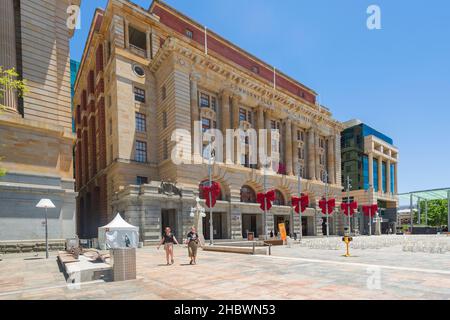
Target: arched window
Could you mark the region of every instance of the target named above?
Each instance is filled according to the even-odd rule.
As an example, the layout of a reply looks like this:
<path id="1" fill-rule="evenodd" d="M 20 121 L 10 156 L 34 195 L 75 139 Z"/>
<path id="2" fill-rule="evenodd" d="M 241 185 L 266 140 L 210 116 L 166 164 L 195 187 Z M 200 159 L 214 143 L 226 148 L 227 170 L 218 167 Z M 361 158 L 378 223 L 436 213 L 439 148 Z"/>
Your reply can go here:
<path id="1" fill-rule="evenodd" d="M 200 199 L 204 199 L 202 189 L 203 186 L 209 186 L 209 180 L 203 180 L 199 185 L 199 197 Z M 218 200 L 223 200 L 222 193 L 223 195 L 223 191 L 221 186 L 220 195 L 215 199 Z"/>
<path id="2" fill-rule="evenodd" d="M 285 200 L 283 195 L 279 190 L 275 190 L 275 199 L 273 203 L 275 205 L 281 205 L 281 206 L 285 205 Z"/>
<path id="3" fill-rule="evenodd" d="M 241 189 L 240 195 L 241 197 L 241 202 L 248 203 L 256 203 L 256 194 L 254 190 L 250 187 L 246 185 L 244 185 Z"/>

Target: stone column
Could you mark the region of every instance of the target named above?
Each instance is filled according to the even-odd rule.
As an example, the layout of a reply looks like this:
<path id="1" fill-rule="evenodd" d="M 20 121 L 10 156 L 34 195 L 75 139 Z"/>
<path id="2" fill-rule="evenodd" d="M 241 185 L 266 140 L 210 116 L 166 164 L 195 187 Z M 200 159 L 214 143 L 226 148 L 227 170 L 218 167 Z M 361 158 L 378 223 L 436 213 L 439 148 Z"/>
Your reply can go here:
<path id="1" fill-rule="evenodd" d="M 336 184 L 336 175 L 335 164 L 334 147 L 335 137 L 331 135 L 328 139 L 327 148 L 327 162 L 329 181 L 332 184 Z"/>
<path id="2" fill-rule="evenodd" d="M 387 179 L 386 188 L 386 192 L 387 194 L 391 194 L 392 190 L 391 189 L 391 161 L 389 160 L 387 160 L 386 165 L 386 181 Z"/>
<path id="3" fill-rule="evenodd" d="M 315 149 L 315 141 L 314 137 L 315 133 L 313 128 L 308 129 L 308 156 L 307 154 L 308 162 L 308 175 L 310 180 L 316 180 L 315 158 L 316 158 Z"/>
<path id="4" fill-rule="evenodd" d="M 241 99 L 240 96 L 234 95 L 232 97 L 232 120 L 232 125 L 233 129 L 237 129 L 240 127 L 239 112 L 239 103 Z"/>
<path id="5" fill-rule="evenodd" d="M 263 147 L 266 151 L 266 155 L 268 155 L 267 147 L 267 143 L 266 143 L 265 147 L 263 143 L 267 141 L 262 141 L 260 139 L 260 130 L 264 130 L 264 107 L 262 106 L 258 106 L 256 113 L 257 120 L 256 123 L 257 130 L 258 144 L 258 168 L 262 168 L 261 164 L 263 159 L 260 158 L 259 153 L 259 152 L 263 150 Z M 266 139 L 267 140 L 267 136 Z"/>
<path id="6" fill-rule="evenodd" d="M 146 32 L 146 51 L 147 59 L 151 59 L 151 32 L 152 31 L 148 30 Z"/>
<path id="7" fill-rule="evenodd" d="M 293 167 L 292 146 L 292 123 L 291 119 L 287 118 L 285 121 L 285 146 L 284 151 L 285 149 L 284 156 L 285 154 L 286 171 L 286 175 L 293 175 Z"/>
<path id="8" fill-rule="evenodd" d="M 369 175 L 369 188 L 374 188 L 374 184 L 373 167 L 373 153 L 369 153 L 368 157 Z"/>
<path id="9" fill-rule="evenodd" d="M 190 77 L 190 91 L 191 113 L 191 135 L 192 147 L 194 158 L 194 160 L 200 160 L 201 156 L 202 149 L 201 132 L 201 124 L 199 127 L 199 132 L 197 134 L 198 141 L 195 140 L 195 121 L 200 121 L 199 105 L 198 100 L 198 82 L 200 79 L 200 75 L 196 73 L 192 73 Z M 197 148 L 195 147 L 197 144 Z"/>
<path id="10" fill-rule="evenodd" d="M 17 69 L 16 43 L 15 32 L 16 34 L 15 25 L 15 19 L 14 0 L 2 0 L 0 3 L 0 65 L 5 70 L 13 68 Z M 6 110 L 14 113 L 18 112 L 17 94 L 12 90 L 4 90 L 2 99 L 0 97 L 0 104 L 6 105 Z"/>
<path id="11" fill-rule="evenodd" d="M 398 193 L 398 165 L 396 162 L 394 165 L 394 194 L 397 195 Z"/>
<path id="12" fill-rule="evenodd" d="M 315 165 L 316 175 L 316 179 L 322 181 L 321 173 L 320 168 L 320 156 L 319 149 L 320 151 L 319 143 L 320 137 L 318 132 L 316 130 L 314 134 L 315 150 Z"/>
<path id="13" fill-rule="evenodd" d="M 291 136 L 292 142 L 292 158 L 293 170 L 293 174 L 296 175 L 298 174 L 297 169 L 297 162 L 298 164 L 300 160 L 298 156 L 298 151 L 297 132 L 297 127 L 293 121 L 291 130 L 292 132 Z"/>
<path id="14" fill-rule="evenodd" d="M 383 192 L 383 183 L 382 166 L 382 157 L 380 156 L 378 156 L 378 191 L 381 195 Z"/>
<path id="15" fill-rule="evenodd" d="M 225 89 L 221 91 L 221 113 L 220 111 L 221 117 L 221 128 L 223 136 L 223 157 L 225 163 L 228 155 L 227 153 L 226 134 L 226 130 L 231 128 L 230 107 L 230 98 L 231 92 Z"/>
<path id="16" fill-rule="evenodd" d="M 128 49 L 129 49 L 129 23 L 127 19 L 125 19 L 124 21 L 124 25 L 125 31 L 124 29 L 124 34 L 125 40 L 124 38 L 125 48 Z"/>
<path id="17" fill-rule="evenodd" d="M 271 124 L 270 115 L 268 110 L 266 110 L 265 113 L 265 117 L 264 121 L 265 125 L 264 124 L 266 131 L 267 129 L 267 155 L 270 156 L 271 156 Z"/>

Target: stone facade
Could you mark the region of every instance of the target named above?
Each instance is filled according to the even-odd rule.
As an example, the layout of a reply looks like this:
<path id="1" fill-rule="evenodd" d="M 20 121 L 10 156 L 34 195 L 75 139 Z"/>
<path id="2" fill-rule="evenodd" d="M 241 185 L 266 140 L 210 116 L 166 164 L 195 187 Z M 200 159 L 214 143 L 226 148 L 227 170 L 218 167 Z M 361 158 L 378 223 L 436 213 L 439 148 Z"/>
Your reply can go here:
<path id="1" fill-rule="evenodd" d="M 312 203 L 303 216 L 305 234 L 313 235 L 322 234 L 322 216 L 315 208 L 325 192 L 324 176 L 328 173 L 329 197 L 335 197 L 340 203 L 341 189 L 340 137 L 342 125 L 333 119 L 331 111 L 315 102 L 317 93 L 264 63 L 212 32 L 207 33 L 208 50 L 204 50 L 205 34 L 201 26 L 165 4 L 155 0 L 148 11 L 125 0 L 110 0 L 105 11 L 98 10 L 95 16 L 75 87 L 75 111 L 77 136 L 76 153 L 76 183 L 79 194 L 77 204 L 80 218 L 79 233 L 87 237 L 97 237 L 97 227 L 111 220 L 117 212 L 121 212 L 127 221 L 141 228 L 141 240 L 145 242 L 159 241 L 163 227 L 170 225 L 181 238 L 193 223 L 190 210 L 199 194 L 199 183 L 208 179 L 208 165 L 186 163 L 177 165 L 172 162 L 171 154 L 176 142 L 171 139 L 175 129 L 183 129 L 190 133 L 195 131 L 194 121 L 201 121 L 205 127 L 222 129 L 279 129 L 280 141 L 277 147 L 283 167 L 277 172 L 272 171 L 267 176 L 267 189 L 277 189 L 278 201 L 266 216 L 268 230 L 277 230 L 277 222 L 288 222 L 291 233 L 300 231 L 300 220 L 289 205 L 291 197 L 297 193 L 297 167 L 301 164 L 302 191 L 309 194 Z M 263 214 L 258 204 L 242 198 L 242 189 L 254 195 L 263 191 L 263 171 L 260 166 L 230 164 L 223 161 L 212 166 L 212 178 L 221 184 L 222 194 L 213 211 L 214 239 L 242 239 L 248 230 L 263 236 Z M 330 219 L 332 233 L 342 233 L 342 218 L 339 213 Z M 194 159 L 201 158 L 201 150 L 190 149 L 195 138 L 192 134 L 192 140 L 179 143 L 191 150 Z M 267 135 L 269 139 L 258 139 L 259 146 L 265 143 L 270 147 L 275 133 Z M 205 237 L 209 237 L 209 225 L 204 224 Z"/>
<path id="2" fill-rule="evenodd" d="M 66 25 L 67 7 L 72 4 L 79 4 L 79 1 L 48 1 L 30 0 L 24 1 L 6 0 L 1 2 L 0 19 L 1 26 L 0 64 L 5 68 L 15 68 L 27 83 L 28 91 L 23 98 L 18 99 L 16 93 L 9 93 L 13 96 L 1 102 L 6 105 L 6 112 L 0 115 L 0 135 L 1 139 L 0 154 L 3 158 L 0 165 L 7 170 L 6 176 L 0 178 L 0 240 L 44 239 L 44 228 L 42 224 L 44 213 L 34 207 L 41 198 L 49 198 L 56 204 L 56 209 L 49 210 L 49 235 L 51 239 L 62 239 L 75 236 L 75 200 L 72 151 L 75 138 L 71 129 L 70 59 L 69 48 L 69 40 L 73 33 Z"/>

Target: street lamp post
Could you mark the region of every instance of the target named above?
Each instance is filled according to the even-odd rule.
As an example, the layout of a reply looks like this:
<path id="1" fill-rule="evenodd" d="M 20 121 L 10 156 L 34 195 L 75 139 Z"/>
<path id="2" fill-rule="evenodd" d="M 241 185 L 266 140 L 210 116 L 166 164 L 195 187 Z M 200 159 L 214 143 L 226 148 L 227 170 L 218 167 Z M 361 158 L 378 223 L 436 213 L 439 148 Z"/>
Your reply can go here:
<path id="1" fill-rule="evenodd" d="M 37 205 L 35 206 L 38 208 L 44 208 L 45 210 L 45 237 L 46 255 L 46 259 L 50 258 L 49 257 L 48 238 L 48 209 L 51 208 L 55 208 L 55 206 L 51 200 L 49 199 L 41 199 Z"/>
<path id="2" fill-rule="evenodd" d="M 326 236 L 329 237 L 329 220 L 328 203 L 328 175 L 327 171 L 324 171 L 325 192 L 325 198 L 326 216 Z"/>
<path id="3" fill-rule="evenodd" d="M 298 181 L 298 196 L 300 200 L 298 201 L 301 201 L 302 194 L 301 193 L 301 164 L 299 163 L 297 167 Z M 299 214 L 300 224 L 300 242 L 301 242 L 303 234 L 302 212 L 301 205 L 300 206 Z"/>
<path id="4" fill-rule="evenodd" d="M 268 232 L 267 227 L 267 200 L 265 195 L 264 199 L 264 239 L 267 239 Z M 263 165 L 263 190 L 264 194 L 266 194 L 266 165 L 267 164 Z"/>
<path id="5" fill-rule="evenodd" d="M 350 196 L 351 180 L 349 176 L 347 176 L 347 208 L 348 226 L 349 234 L 351 234 L 351 224 L 350 207 Z"/>
<path id="6" fill-rule="evenodd" d="M 208 167 L 209 183 L 209 187 L 212 188 L 212 168 L 213 152 L 212 145 L 210 144 L 207 149 L 208 149 Z M 209 211 L 210 217 L 209 221 L 210 225 L 210 245 L 213 245 L 213 218 L 212 197 L 212 192 L 209 192 L 209 204 L 210 202 Z"/>

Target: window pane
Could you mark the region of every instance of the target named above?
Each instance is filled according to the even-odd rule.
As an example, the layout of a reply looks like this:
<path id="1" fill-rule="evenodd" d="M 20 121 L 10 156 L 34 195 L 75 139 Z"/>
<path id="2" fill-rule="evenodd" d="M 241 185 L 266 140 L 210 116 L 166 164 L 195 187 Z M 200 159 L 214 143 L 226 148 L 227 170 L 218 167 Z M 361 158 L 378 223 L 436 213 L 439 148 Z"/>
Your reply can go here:
<path id="1" fill-rule="evenodd" d="M 136 121 L 136 131 L 141 132 L 146 132 L 146 117 L 144 114 L 140 113 L 136 113 L 136 117 L 135 115 Z"/>
<path id="2" fill-rule="evenodd" d="M 200 107 L 201 107 L 204 108 L 202 107 L 209 108 L 210 106 L 210 99 L 209 95 L 202 93 L 200 95 Z"/>
<path id="3" fill-rule="evenodd" d="M 140 102 L 145 103 L 145 90 L 135 87 L 134 89 L 135 101 L 136 101 Z"/>
<path id="4" fill-rule="evenodd" d="M 135 160 L 138 162 L 146 162 L 147 160 L 147 143 L 142 141 L 136 141 Z"/>

